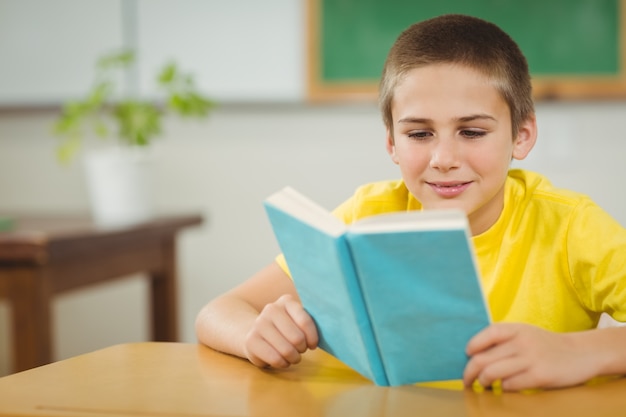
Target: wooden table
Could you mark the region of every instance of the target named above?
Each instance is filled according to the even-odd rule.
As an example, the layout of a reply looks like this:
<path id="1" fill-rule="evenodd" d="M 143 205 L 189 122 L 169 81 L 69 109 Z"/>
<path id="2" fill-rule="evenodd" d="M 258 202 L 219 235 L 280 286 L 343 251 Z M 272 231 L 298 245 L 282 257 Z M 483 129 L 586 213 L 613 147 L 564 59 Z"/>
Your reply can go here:
<path id="1" fill-rule="evenodd" d="M 378 387 L 320 350 L 307 353 L 300 364 L 286 370 L 262 370 L 241 359 L 219 353 L 199 345 L 191 344 L 147 342 L 115 346 L 20 373 L 0 378 L 0 416 L 157 416 L 223 416 L 294 417 L 319 416 L 333 417 L 386 416 L 394 417 L 415 416 L 493 417 L 556 417 L 612 417 L 623 416 L 626 409 L 626 378 L 593 385 L 530 394 L 481 392 L 469 390 L 449 390 L 418 386 Z"/>
<path id="2" fill-rule="evenodd" d="M 178 341 L 176 274 L 176 235 L 182 228 L 202 224 L 202 218 L 198 215 L 159 217 L 152 221 L 130 226 L 106 228 L 96 226 L 87 218 L 65 217 L 15 217 L 12 231 L 0 232 L 0 298 L 8 298 L 12 320 L 13 371 L 18 371 L 53 362 L 51 303 L 55 295 L 70 290 L 142 272 L 147 274 L 151 283 L 151 336 L 154 341 Z"/>

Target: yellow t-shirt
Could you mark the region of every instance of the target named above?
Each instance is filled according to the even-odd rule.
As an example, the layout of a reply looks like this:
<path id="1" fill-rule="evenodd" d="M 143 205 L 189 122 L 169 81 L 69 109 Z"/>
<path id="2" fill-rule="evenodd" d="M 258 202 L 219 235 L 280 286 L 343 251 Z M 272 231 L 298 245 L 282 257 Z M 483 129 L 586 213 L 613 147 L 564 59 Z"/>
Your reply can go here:
<path id="1" fill-rule="evenodd" d="M 506 182 L 504 209 L 496 223 L 487 231 L 472 238 L 486 298 L 494 321 L 520 322 L 534 324 L 546 329 L 559 332 L 583 330 L 595 327 L 602 312 L 606 312 L 619 321 L 626 321 L 626 230 L 587 196 L 553 187 L 547 179 L 537 174 L 522 170 L 511 170 Z M 421 205 L 408 191 L 402 180 L 366 184 L 358 188 L 353 196 L 334 210 L 334 214 L 348 224 L 368 216 L 396 211 L 421 210 Z M 283 255 L 276 258 L 279 264 L 288 272 Z"/>

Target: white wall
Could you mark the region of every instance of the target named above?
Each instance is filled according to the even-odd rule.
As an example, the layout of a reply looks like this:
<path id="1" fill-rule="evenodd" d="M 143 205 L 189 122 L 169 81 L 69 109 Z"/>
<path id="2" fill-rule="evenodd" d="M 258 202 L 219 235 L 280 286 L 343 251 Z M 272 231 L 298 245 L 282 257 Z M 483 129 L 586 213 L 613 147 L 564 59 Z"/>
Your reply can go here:
<path id="1" fill-rule="evenodd" d="M 193 72 L 199 87 L 221 101 L 299 101 L 304 97 L 305 55 L 305 27 L 304 0 L 56 0 L 0 0 L 0 104 L 57 103 L 68 98 L 80 97 L 92 81 L 94 64 L 99 56 L 126 46 L 137 50 L 137 65 L 125 85 L 130 91 L 157 96 L 155 78 L 163 65 L 174 59 L 182 70 Z"/>
<path id="2" fill-rule="evenodd" d="M 141 65 L 139 69 L 140 90 L 149 93 L 155 91 L 153 81 L 155 73 L 167 60 L 174 59 L 185 69 L 193 70 L 197 75 L 198 85 L 220 100 L 253 101 L 287 101 L 299 100 L 304 97 L 305 56 L 304 43 L 305 18 L 302 0 L 231 0 L 140 0 L 138 4 L 138 26 L 137 41 Z"/>
<path id="3" fill-rule="evenodd" d="M 382 124 L 374 104 L 315 106 L 288 102 L 281 93 L 277 103 L 225 104 L 206 121 L 187 123 L 170 120 L 165 128 L 166 133 L 157 146 L 156 180 L 158 184 L 158 204 L 162 211 L 200 211 L 207 218 L 204 226 L 186 231 L 179 239 L 181 324 L 183 341 L 194 342 L 193 320 L 197 311 L 206 301 L 238 283 L 271 260 L 278 250 L 261 205 L 263 198 L 285 185 L 292 185 L 329 208 L 343 201 L 359 183 L 399 176 L 396 167 L 388 159 L 384 149 Z M 521 165 L 544 172 L 558 185 L 588 193 L 621 222 L 626 225 L 626 201 L 621 184 L 626 175 L 626 142 L 621 123 L 626 115 L 625 101 L 601 103 L 543 103 L 538 105 L 540 140 L 530 158 Z M 49 133 L 55 112 L 38 111 L 29 113 L 0 113 L 0 212 L 71 212 L 87 210 L 87 199 L 79 163 L 69 167 L 58 166 L 54 158 L 55 141 Z M 146 286 L 139 276 L 125 282 L 103 285 L 62 295 L 54 304 L 56 358 L 60 359 L 116 343 L 147 339 Z M 0 301 L 0 375 L 8 372 L 8 307 Z M 296 6 L 278 20 L 288 20 L 295 39 L 301 36 L 298 11 Z M 229 18 L 233 27 L 263 12 L 259 9 L 242 7 L 242 19 Z M 302 51 L 295 44 L 281 52 L 295 62 L 301 59 Z M 225 70 L 221 75 L 226 85 L 234 85 L 242 78 L 241 73 L 233 72 L 233 80 Z M 296 95 L 299 87 L 282 90 Z M 290 71 L 299 71 L 298 65 L 287 66 Z M 286 78 L 299 79 L 300 75 L 292 73 Z M 260 98 L 251 93 L 250 103 Z M 262 37 L 264 32 L 259 30 L 254 36 Z M 227 44 L 232 40 L 225 36 L 222 41 Z M 238 27 L 245 34 L 245 26 Z"/>
<path id="4" fill-rule="evenodd" d="M 93 63 L 102 52 L 120 48 L 122 40 L 121 0 L 56 0 L 49 2 L 38 0 L 0 0 L 0 94 L 0 104 L 25 104 L 45 102 L 56 102 L 67 97 L 80 96 L 92 80 Z"/>

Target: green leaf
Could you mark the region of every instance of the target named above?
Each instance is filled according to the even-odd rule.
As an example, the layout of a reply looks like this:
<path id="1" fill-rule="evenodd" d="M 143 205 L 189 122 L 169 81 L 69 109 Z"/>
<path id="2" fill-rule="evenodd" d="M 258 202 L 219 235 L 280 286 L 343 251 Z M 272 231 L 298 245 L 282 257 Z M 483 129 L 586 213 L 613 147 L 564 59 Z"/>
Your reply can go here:
<path id="1" fill-rule="evenodd" d="M 199 94 L 194 92 L 187 92 L 183 95 L 179 94 L 172 94 L 168 102 L 169 107 L 181 116 L 190 117 L 201 117 L 206 116 L 211 109 L 215 107 L 215 103 Z"/>
<path id="2" fill-rule="evenodd" d="M 173 63 L 169 63 L 162 69 L 157 78 L 158 83 L 162 86 L 167 86 L 173 83 L 177 76 L 178 71 L 177 66 Z"/>
<path id="3" fill-rule="evenodd" d="M 153 104 L 146 102 L 128 101 L 119 104 L 115 111 L 114 115 L 119 125 L 119 137 L 128 144 L 144 146 L 149 144 L 152 138 L 162 133 L 160 124 L 161 114 Z"/>
<path id="4" fill-rule="evenodd" d="M 75 156 L 78 152 L 80 148 L 81 142 L 79 136 L 74 135 L 68 137 L 63 141 L 61 143 L 57 149 L 57 159 L 63 164 L 69 164 L 73 160 Z"/>
<path id="5" fill-rule="evenodd" d="M 216 104 L 206 97 L 195 87 L 193 75 L 181 72 L 175 62 L 169 62 L 161 69 L 156 80 L 164 95 L 166 105 L 163 110 L 154 102 L 129 99 L 114 100 L 117 84 L 120 79 L 114 71 L 126 70 L 134 61 L 136 55 L 130 50 L 122 50 L 102 56 L 97 62 L 94 83 L 82 100 L 67 102 L 53 126 L 53 131 L 61 140 L 57 152 L 60 160 L 68 162 L 76 155 L 88 134 L 108 139 L 116 131 L 116 137 L 125 144 L 143 146 L 149 145 L 161 132 L 161 120 L 164 111 L 183 116 L 204 117 Z"/>
<path id="6" fill-rule="evenodd" d="M 103 56 L 99 58 L 96 64 L 96 68 L 102 70 L 107 70 L 113 68 L 124 68 L 129 66 L 133 63 L 135 58 L 135 54 L 132 50 L 124 49 L 124 50 L 113 52 Z"/>
<path id="7" fill-rule="evenodd" d="M 109 97 L 112 93 L 114 88 L 112 83 L 109 81 L 101 81 L 95 85 L 89 93 L 88 96 L 83 104 L 88 107 L 93 109 L 103 104 Z"/>

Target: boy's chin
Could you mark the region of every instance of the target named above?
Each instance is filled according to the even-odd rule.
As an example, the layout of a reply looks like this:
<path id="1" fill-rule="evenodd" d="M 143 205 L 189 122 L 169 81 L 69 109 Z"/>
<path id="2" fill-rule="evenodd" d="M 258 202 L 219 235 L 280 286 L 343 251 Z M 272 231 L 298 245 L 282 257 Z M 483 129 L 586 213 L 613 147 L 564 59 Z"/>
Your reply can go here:
<path id="1" fill-rule="evenodd" d="M 469 215 L 469 211 L 467 207 L 462 202 L 458 201 L 448 200 L 450 201 L 436 202 L 430 203 L 422 202 L 422 206 L 424 210 L 433 210 L 454 209 L 463 211 L 467 215 Z"/>

